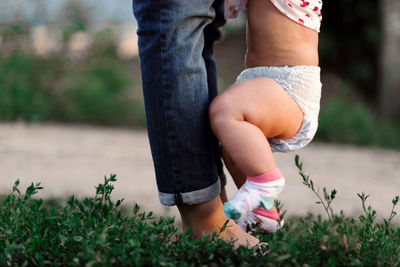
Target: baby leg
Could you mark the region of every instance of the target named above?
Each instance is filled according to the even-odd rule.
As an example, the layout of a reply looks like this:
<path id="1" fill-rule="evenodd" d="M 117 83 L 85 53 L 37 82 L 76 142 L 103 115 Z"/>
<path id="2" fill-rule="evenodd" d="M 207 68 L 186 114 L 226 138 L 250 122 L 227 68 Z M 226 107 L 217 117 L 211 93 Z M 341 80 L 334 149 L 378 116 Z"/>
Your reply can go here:
<path id="1" fill-rule="evenodd" d="M 280 216 L 274 205 L 271 209 L 266 209 L 261 206 L 256 209 L 251 211 L 247 214 L 243 215 L 237 220 L 237 224 L 244 230 L 246 231 L 247 225 L 251 225 L 259 222 L 261 223 L 260 230 L 270 233 L 277 231 L 281 227 L 283 226 L 284 222 L 283 217 L 279 225 L 278 221 Z M 235 184 L 237 188 L 241 188 L 247 179 L 246 175 L 242 172 L 223 147 L 222 148 L 222 154 L 225 165 L 232 177 Z"/>
<path id="2" fill-rule="evenodd" d="M 264 76 L 243 81 L 230 87 L 222 93 L 212 102 L 209 110 L 211 127 L 224 148 L 248 179 L 231 201 L 225 204 L 226 215 L 234 219 L 262 205 L 267 209 L 271 208 L 274 200 L 284 184 L 283 176 L 276 167 L 267 138 L 272 137 L 289 138 L 296 134 L 302 124 L 303 113 L 297 104 L 277 82 Z"/>

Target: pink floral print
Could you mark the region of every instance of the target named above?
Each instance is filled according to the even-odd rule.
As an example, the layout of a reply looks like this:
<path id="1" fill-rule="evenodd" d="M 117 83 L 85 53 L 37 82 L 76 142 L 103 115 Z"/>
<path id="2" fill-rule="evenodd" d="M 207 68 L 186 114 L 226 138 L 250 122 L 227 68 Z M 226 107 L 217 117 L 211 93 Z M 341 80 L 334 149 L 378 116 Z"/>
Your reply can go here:
<path id="1" fill-rule="evenodd" d="M 319 32 L 322 19 L 321 8 L 322 10 L 322 0 L 265 0 L 267 1 L 271 1 L 274 6 L 281 12 L 290 19 L 315 31 Z M 233 18 L 237 17 L 239 11 L 245 10 L 246 6 L 247 0 L 225 0 L 225 14 L 226 18 Z"/>

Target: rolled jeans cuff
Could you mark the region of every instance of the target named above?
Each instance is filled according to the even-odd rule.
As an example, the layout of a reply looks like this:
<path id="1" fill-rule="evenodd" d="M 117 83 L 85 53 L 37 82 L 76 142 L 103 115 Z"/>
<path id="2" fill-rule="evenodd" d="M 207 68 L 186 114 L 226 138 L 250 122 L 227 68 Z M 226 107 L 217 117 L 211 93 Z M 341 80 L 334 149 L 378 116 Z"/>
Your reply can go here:
<path id="1" fill-rule="evenodd" d="M 189 192 L 179 193 L 174 194 L 159 192 L 159 199 L 161 203 L 166 206 L 171 206 L 184 204 L 191 205 L 203 203 L 211 200 L 216 198 L 220 194 L 221 190 L 221 184 L 226 183 L 221 176 L 215 183 L 207 187 L 202 189 Z"/>

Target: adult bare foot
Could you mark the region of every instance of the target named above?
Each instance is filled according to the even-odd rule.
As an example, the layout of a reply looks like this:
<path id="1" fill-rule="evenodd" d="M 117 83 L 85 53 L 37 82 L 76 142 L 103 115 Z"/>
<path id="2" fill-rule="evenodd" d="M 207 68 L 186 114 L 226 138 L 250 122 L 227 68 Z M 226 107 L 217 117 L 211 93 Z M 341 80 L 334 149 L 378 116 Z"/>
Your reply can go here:
<path id="1" fill-rule="evenodd" d="M 236 241 L 234 243 L 236 247 L 237 247 L 242 245 L 250 248 L 255 246 L 260 243 L 259 239 L 247 233 L 240 228 L 235 222 L 230 219 L 226 229 L 222 232 L 220 233 L 220 237 L 225 240 L 228 240 L 232 239 Z"/>
<path id="2" fill-rule="evenodd" d="M 201 238 L 203 234 L 211 234 L 214 232 L 219 233 L 228 219 L 229 221 L 224 231 L 221 232 L 220 237 L 226 240 L 232 239 L 235 240 L 235 245 L 238 246 L 243 245 L 249 247 L 253 247 L 259 243 L 259 239 L 245 232 L 233 221 L 226 217 L 223 211 L 223 206 L 220 196 L 210 201 L 204 203 L 192 205 L 179 205 L 178 208 L 182 218 L 182 224 L 184 229 L 191 227 L 193 229 L 192 234 L 194 237 Z"/>

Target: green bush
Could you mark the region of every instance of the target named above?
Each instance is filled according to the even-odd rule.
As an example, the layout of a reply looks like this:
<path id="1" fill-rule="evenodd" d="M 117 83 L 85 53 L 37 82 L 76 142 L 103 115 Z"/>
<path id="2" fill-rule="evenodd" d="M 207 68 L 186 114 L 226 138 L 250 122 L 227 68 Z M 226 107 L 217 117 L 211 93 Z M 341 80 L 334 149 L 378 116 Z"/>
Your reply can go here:
<path id="1" fill-rule="evenodd" d="M 322 103 L 319 118 L 319 125 L 316 138 L 323 141 L 337 143 L 346 143 L 364 146 L 371 145 L 395 149 L 400 149 L 400 127 L 392 122 L 381 118 L 373 112 L 371 108 L 367 106 L 354 95 L 354 91 L 352 87 L 348 82 L 340 81 L 339 83 L 332 85 L 336 87 L 337 93 Z"/>
<path id="2" fill-rule="evenodd" d="M 19 52 L 8 55 L 0 56 L 0 118 L 7 120 L 47 121 L 80 122 L 105 125 L 119 125 L 144 126 L 144 114 L 142 101 L 133 98 L 129 96 L 134 83 L 125 73 L 124 68 L 115 61 L 107 58 L 93 58 L 83 64 L 78 64 L 71 62 L 65 62 L 59 57 L 44 59 Z"/>
<path id="3" fill-rule="evenodd" d="M 282 265 L 305 266 L 347 265 L 368 266 L 398 266 L 400 262 L 400 228 L 393 228 L 390 223 L 395 214 L 394 209 L 399 200 L 398 196 L 393 199 L 393 207 L 390 217 L 382 223 L 375 223 L 376 212 L 370 207 L 366 207 L 366 194 L 359 194 L 365 214 L 356 219 L 348 218 L 342 212 L 337 215 L 333 213 L 330 206 L 336 194 L 334 190 L 329 194 L 324 189 L 324 198 L 318 195 L 311 180 L 304 173 L 297 157 L 296 162 L 305 185 L 315 192 L 331 218 L 327 220 L 309 215 L 305 217 L 288 219 L 282 229 L 273 234 L 262 234 L 257 231 L 259 226 L 255 225 L 250 231 L 269 244 L 255 248 L 234 247 L 233 241 L 228 242 L 218 238 L 218 233 L 198 239 L 191 238 L 190 230 L 180 233 L 173 224 L 174 218 L 154 218 L 151 213 L 141 212 L 136 204 L 133 208 L 133 212 L 129 214 L 124 213 L 121 204 L 123 200 L 111 201 L 110 196 L 114 186 L 110 183 L 116 181 L 115 175 L 105 178 L 104 183 L 97 186 L 95 196 L 78 200 L 72 195 L 65 206 L 54 200 L 47 204 L 41 199 L 32 198 L 42 187 L 38 184 L 29 186 L 24 194 L 20 194 L 18 179 L 13 187 L 13 192 L 1 199 L 0 206 L 0 265 L 31 266 L 80 266 L 84 265 L 91 266 L 228 266 L 278 266 Z M 277 203 L 280 210 L 281 205 Z"/>
<path id="4" fill-rule="evenodd" d="M 104 125 L 115 125 L 135 127 L 143 127 L 145 123 L 144 106 L 140 94 L 140 87 L 127 70 L 137 61 L 127 62 L 117 60 L 111 34 L 107 31 L 102 31 L 95 35 L 96 42 L 86 59 L 76 62 L 70 60 L 62 53 L 50 55 L 44 58 L 18 49 L 14 51 L 0 52 L 0 119 L 5 120 L 48 121 L 75 122 Z M 10 28 L 3 32 L 6 40 L 13 40 L 28 34 Z"/>
<path id="5" fill-rule="evenodd" d="M 318 137 L 324 140 L 333 142 L 350 143 L 360 145 L 367 145 L 373 143 L 376 138 L 375 123 L 373 113 L 360 103 L 351 103 L 343 98 L 337 97 L 332 97 L 324 106 L 321 110 L 319 121 Z"/>
<path id="6" fill-rule="evenodd" d="M 319 119 L 319 125 L 316 138 L 323 141 L 337 143 L 346 143 L 364 146 L 371 145 L 379 146 L 394 149 L 400 149 L 400 127 L 390 122 L 380 119 L 366 106 L 359 101 L 351 100 L 350 96 L 332 96 L 321 108 Z"/>

